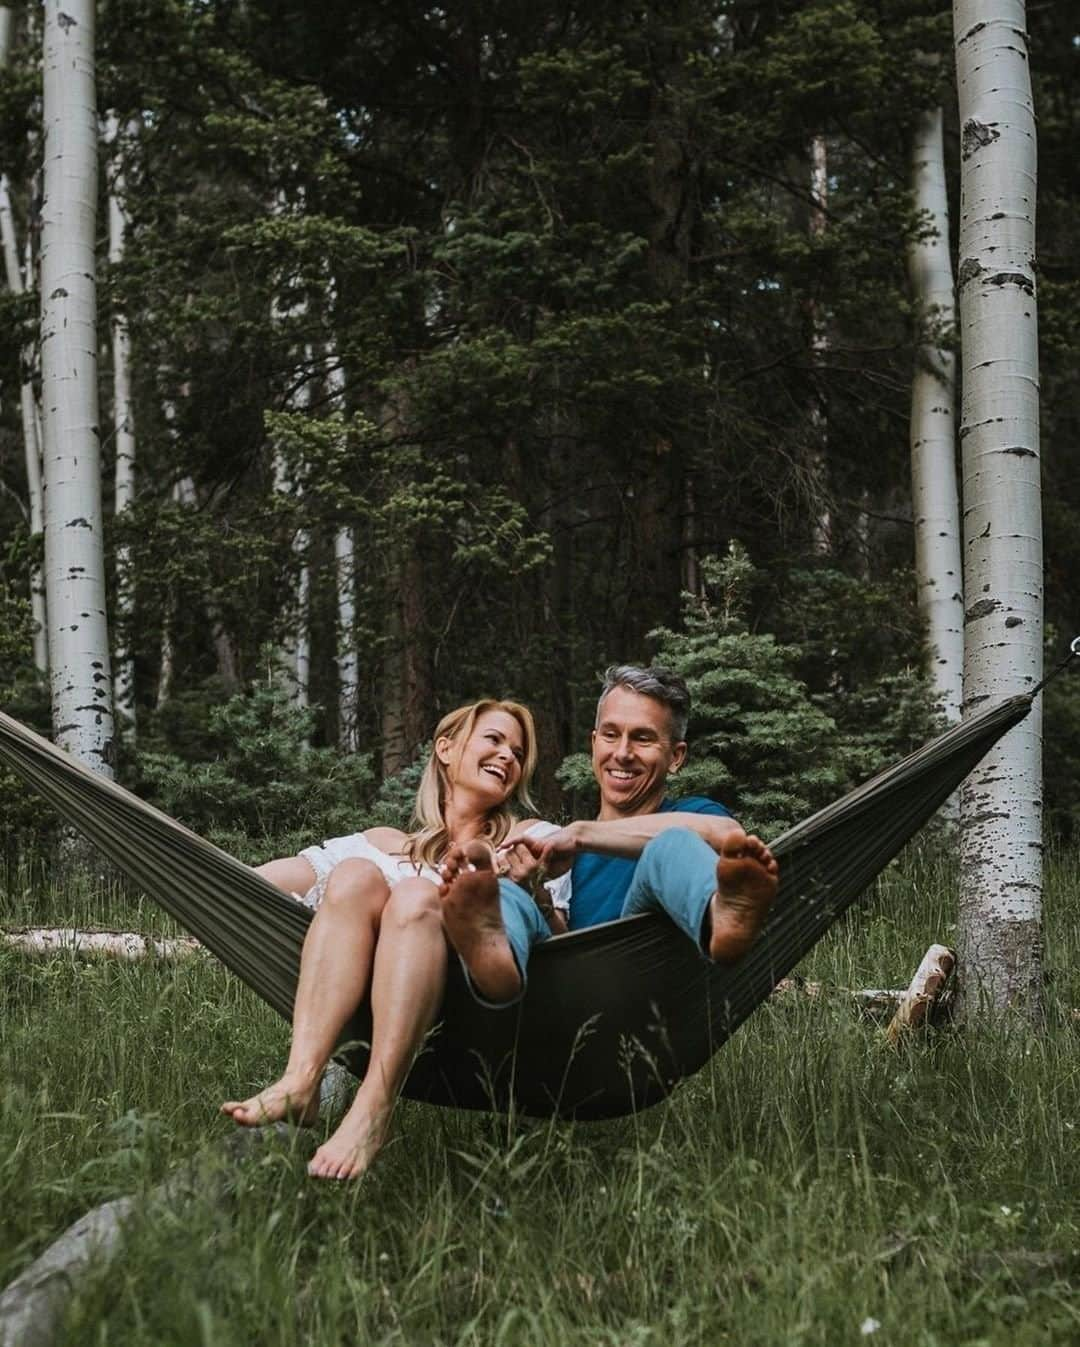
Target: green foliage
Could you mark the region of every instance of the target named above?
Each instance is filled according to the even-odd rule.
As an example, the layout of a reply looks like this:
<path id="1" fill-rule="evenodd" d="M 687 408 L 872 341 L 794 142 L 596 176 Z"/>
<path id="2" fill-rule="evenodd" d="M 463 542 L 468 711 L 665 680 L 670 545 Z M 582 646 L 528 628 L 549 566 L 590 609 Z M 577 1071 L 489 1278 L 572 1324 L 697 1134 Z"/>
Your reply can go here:
<path id="1" fill-rule="evenodd" d="M 50 728 L 47 686 L 33 664 L 32 654 L 33 623 L 29 601 L 15 595 L 0 577 L 0 710 L 47 736 Z M 37 851 L 40 855 L 49 849 L 56 830 L 56 816 L 17 778 L 0 767 L 0 859 L 9 861 L 20 852 Z"/>
<path id="2" fill-rule="evenodd" d="M 819 808 L 928 737 L 934 714 L 924 681 L 914 672 L 891 675 L 847 693 L 838 687 L 815 688 L 810 679 L 823 672 L 817 652 L 750 628 L 748 614 L 758 575 L 745 549 L 734 543 L 725 556 L 703 561 L 706 597 L 685 596 L 681 630 L 657 629 L 654 660 L 685 677 L 693 698 L 689 759 L 680 776 L 680 793 L 708 794 L 727 804 L 748 827 L 770 837 Z M 858 585 L 847 577 L 803 573 L 793 576 L 789 599 L 810 623 L 821 608 L 832 612 L 838 585 L 844 592 L 846 619 L 854 625 L 874 612 L 874 590 L 860 594 Z M 581 781 L 582 763 L 563 765 L 567 783 Z M 837 682 L 836 657 L 824 669 L 827 679 Z"/>
<path id="3" fill-rule="evenodd" d="M 1047 688 L 1042 695 L 1045 815 L 1048 834 L 1071 843 L 1080 837 L 1080 667 L 1075 659 Z M 1056 629 L 1049 627 L 1044 658 L 1047 673 L 1062 660 L 1067 641 L 1061 640 Z"/>
<path id="4" fill-rule="evenodd" d="M 314 718 L 312 710 L 295 706 L 279 677 L 272 675 L 208 710 L 197 748 L 201 759 L 193 760 L 174 750 L 139 751 L 137 765 L 142 790 L 162 809 L 244 859 L 290 853 L 325 837 L 355 832 L 368 825 L 365 812 L 375 785 L 370 757 L 361 754 L 343 755 L 332 749 L 308 746 Z"/>

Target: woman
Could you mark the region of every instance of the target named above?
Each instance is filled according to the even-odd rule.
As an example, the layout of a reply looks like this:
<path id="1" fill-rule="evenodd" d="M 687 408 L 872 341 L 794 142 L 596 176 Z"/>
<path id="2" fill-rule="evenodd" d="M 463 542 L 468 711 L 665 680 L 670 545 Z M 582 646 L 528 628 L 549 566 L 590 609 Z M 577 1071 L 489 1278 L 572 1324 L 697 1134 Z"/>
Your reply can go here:
<path id="1" fill-rule="evenodd" d="M 382 1146 L 399 1091 L 442 1001 L 447 969 L 447 933 L 467 963 L 476 993 L 495 1004 L 505 1004 L 521 992 L 523 981 L 504 937 L 487 958 L 483 921 L 460 909 L 468 896 L 461 883 L 447 885 L 436 868 L 449 855 L 455 858 L 455 875 L 468 855 L 483 864 L 497 847 L 504 856 L 519 836 L 552 826 L 516 819 L 515 805 L 532 811 L 528 790 L 536 762 L 535 731 L 530 711 L 515 702 L 484 700 L 452 711 L 439 724 L 417 795 L 412 833 L 381 827 L 265 864 L 259 871 L 282 890 L 303 894 L 316 911 L 304 943 L 294 1009 L 292 1046 L 281 1078 L 248 1100 L 224 1102 L 221 1109 L 240 1125 L 255 1126 L 289 1118 L 305 1124 L 316 1121 L 320 1080 L 346 1022 L 366 996 L 370 998 L 373 1030 L 368 1068 L 349 1111 L 309 1164 L 310 1175 L 344 1180 L 362 1174 Z M 461 947 L 468 940 L 481 942 L 480 957 Z"/>

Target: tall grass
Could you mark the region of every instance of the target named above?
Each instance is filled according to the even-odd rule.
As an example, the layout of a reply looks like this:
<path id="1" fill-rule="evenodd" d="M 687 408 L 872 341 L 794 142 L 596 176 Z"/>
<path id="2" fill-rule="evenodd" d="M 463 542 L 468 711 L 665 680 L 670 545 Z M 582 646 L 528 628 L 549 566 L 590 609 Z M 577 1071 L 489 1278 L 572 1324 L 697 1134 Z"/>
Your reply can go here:
<path id="1" fill-rule="evenodd" d="M 614 1347 L 678 1344 L 1035 1344 L 1080 1342 L 1080 1023 L 1069 1012 L 1080 1003 L 1080 857 L 1053 858 L 1047 900 L 1048 1028 L 1036 1038 L 1018 1030 L 942 1031 L 892 1052 L 842 994 L 780 999 L 762 1008 L 702 1073 L 664 1105 L 616 1124 L 559 1124 L 402 1105 L 392 1141 L 364 1183 L 339 1187 L 310 1182 L 296 1148 L 282 1142 L 243 1170 L 235 1196 L 225 1207 L 200 1197 L 178 1209 L 145 1208 L 116 1267 L 99 1276 L 75 1304 L 63 1341 L 73 1344 L 609 1344 Z M 125 1192 L 146 1192 L 177 1161 L 227 1133 L 216 1101 L 268 1078 L 287 1044 L 284 1025 L 210 961 L 141 965 L 34 960 L 0 955 L 0 1282 L 6 1282 L 88 1206 Z M 883 878 L 873 901 L 824 940 L 801 971 L 834 987 L 903 984 L 930 940 L 951 938 L 953 874 L 938 855 L 915 851 Z M 150 910 L 107 886 L 51 893 L 38 876 L 9 875 L 0 908 L 2 921 L 75 920 L 150 928 Z"/>

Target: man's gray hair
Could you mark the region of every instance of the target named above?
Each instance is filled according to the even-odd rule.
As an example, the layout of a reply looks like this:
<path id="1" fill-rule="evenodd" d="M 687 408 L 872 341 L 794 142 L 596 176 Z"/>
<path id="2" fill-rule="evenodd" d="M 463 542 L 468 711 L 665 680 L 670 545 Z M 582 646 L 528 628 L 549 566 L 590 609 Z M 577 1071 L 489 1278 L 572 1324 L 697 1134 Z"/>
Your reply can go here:
<path id="1" fill-rule="evenodd" d="M 597 708 L 597 723 L 599 723 L 600 708 L 607 695 L 617 687 L 622 687 L 655 700 L 667 707 L 671 715 L 674 740 L 680 742 L 685 740 L 691 707 L 691 697 L 685 681 L 672 670 L 660 666 L 611 665 L 604 671 L 603 684 Z"/>

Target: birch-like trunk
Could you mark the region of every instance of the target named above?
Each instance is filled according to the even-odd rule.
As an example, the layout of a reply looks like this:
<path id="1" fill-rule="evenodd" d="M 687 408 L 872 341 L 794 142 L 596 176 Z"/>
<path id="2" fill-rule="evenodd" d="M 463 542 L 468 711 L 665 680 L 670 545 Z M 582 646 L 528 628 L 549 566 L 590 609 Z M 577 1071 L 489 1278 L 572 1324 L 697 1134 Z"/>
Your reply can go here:
<path id="1" fill-rule="evenodd" d="M 811 442 L 810 455 L 810 495 L 813 508 L 816 512 L 812 536 L 814 551 L 827 555 L 832 550 L 832 519 L 828 504 L 828 423 L 820 388 L 820 369 L 828 355 L 828 338 L 826 316 L 817 299 L 811 298 L 808 305 L 812 365 L 815 371 L 815 385 L 809 413 Z M 827 143 L 824 135 L 814 135 L 810 148 L 811 171 L 809 231 L 813 239 L 824 237 L 828 216 L 828 158 Z"/>
<path id="2" fill-rule="evenodd" d="M 359 670 L 356 640 L 356 573 L 355 536 L 352 527 L 342 526 L 336 530 L 334 543 L 337 604 L 338 743 L 342 752 L 356 752 L 359 748 L 358 682 Z M 327 387 L 331 397 L 331 410 L 346 415 L 344 370 L 333 349 L 327 348 Z"/>
<path id="3" fill-rule="evenodd" d="M 39 413 L 32 383 L 33 347 L 21 353 L 20 392 L 20 412 L 27 482 L 27 491 L 31 534 L 36 537 L 43 532 L 43 504 Z M 8 176 L 4 172 L 0 177 L 0 246 L 3 252 L 7 285 L 14 294 L 24 294 L 27 280 L 20 265 L 16 230 Z M 36 667 L 43 673 L 47 670 L 47 634 L 44 583 L 40 568 L 35 565 L 30 576 L 31 611 L 35 626 L 33 638 L 33 655 Z M 10 52 L 13 29 L 13 12 L 9 6 L 0 6 L 0 69 L 6 68 Z"/>
<path id="4" fill-rule="evenodd" d="M 115 513 L 119 517 L 134 500 L 136 448 L 131 381 L 130 339 L 125 315 L 115 305 L 111 317 L 113 372 L 113 421 L 115 441 Z M 114 676 L 114 697 L 122 733 L 132 745 L 136 738 L 134 657 L 129 643 L 134 623 L 134 596 L 129 549 L 121 545 L 116 554 L 117 578 L 116 601 L 118 629 L 124 633 L 124 644 L 118 648 Z M 124 200 L 125 186 L 118 118 L 111 111 L 106 117 L 106 140 L 114 152 L 108 197 L 109 233 L 108 255 L 111 268 L 119 266 L 123 258 L 126 227 Z"/>
<path id="5" fill-rule="evenodd" d="M 339 527 L 335 535 L 335 568 L 338 602 L 337 606 L 338 624 L 337 668 L 338 672 L 338 742 L 341 751 L 350 753 L 359 751 L 358 697 L 359 691 L 359 669 L 356 642 L 356 571 L 355 536 L 352 527 Z"/>
<path id="6" fill-rule="evenodd" d="M 950 253 L 948 203 L 945 174 L 942 109 L 924 112 L 917 121 L 912 162 L 914 202 L 933 232 L 910 246 L 908 256 L 910 285 L 922 334 L 913 375 L 910 438 L 916 579 L 919 609 L 925 623 L 931 682 L 950 724 L 960 720 L 963 684 L 964 609 L 955 438 L 955 357 L 948 347 L 955 325 L 954 279 Z"/>
<path id="7" fill-rule="evenodd" d="M 962 145 L 959 288 L 961 340 L 965 603 L 964 701 L 968 711 L 1030 688 L 1041 678 L 1043 645 L 1038 356 L 1035 284 L 1036 137 L 1022 0 L 954 0 L 954 22 Z M 1039 1008 L 1042 863 L 1041 810 L 1041 724 L 1038 703 L 1024 723 L 1010 732 L 969 777 L 962 795 L 962 861 L 959 950 L 967 995 L 998 1011 L 1016 1003 L 1035 1016 Z"/>
<path id="8" fill-rule="evenodd" d="M 95 14 L 93 0 L 46 0 L 44 31 L 44 165 L 41 253 L 41 339 L 45 506 L 45 563 L 53 721 L 55 741 L 97 770 L 111 776 L 114 755 L 112 693 L 106 613 L 98 425 L 96 304 L 97 120 L 94 56 Z"/>

